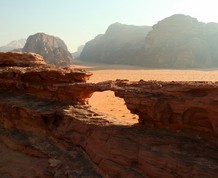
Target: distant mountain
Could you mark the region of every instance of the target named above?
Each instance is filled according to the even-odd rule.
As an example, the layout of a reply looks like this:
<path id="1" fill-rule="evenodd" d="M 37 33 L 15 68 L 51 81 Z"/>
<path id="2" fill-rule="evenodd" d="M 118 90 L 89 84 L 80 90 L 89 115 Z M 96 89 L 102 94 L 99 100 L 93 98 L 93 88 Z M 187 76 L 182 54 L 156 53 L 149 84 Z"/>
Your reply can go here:
<path id="1" fill-rule="evenodd" d="M 18 49 L 14 49 L 9 52 L 22 52 L 23 48 L 16 48 Z"/>
<path id="2" fill-rule="evenodd" d="M 113 23 L 115 24 L 110 25 L 107 30 L 105 34 L 99 35 L 95 37 L 96 38 L 86 43 L 80 56 L 80 59 L 84 61 L 94 62 L 98 62 L 112 64 L 132 64 L 134 59 L 142 48 L 144 48 L 144 40 L 147 34 L 151 29 L 151 27 L 149 26 L 142 26 L 126 25 L 118 23 Z"/>
<path id="3" fill-rule="evenodd" d="M 177 14 L 170 17 L 163 19 L 153 26 L 153 30 L 148 34 L 145 40 L 145 48 L 143 52 L 140 57 L 140 64 L 149 67 L 172 68 L 182 68 L 211 67 L 218 66 L 218 23 L 211 23 L 207 24 L 200 22 L 195 18 L 181 14 Z"/>
<path id="4" fill-rule="evenodd" d="M 78 58 L 80 55 L 85 45 L 82 45 L 78 47 L 76 52 L 72 53 L 73 58 Z"/>
<path id="5" fill-rule="evenodd" d="M 93 62 L 109 63 L 114 64 L 131 64 L 155 68 L 197 68 L 218 67 L 218 23 L 207 23 L 200 22 L 195 18 L 181 14 L 175 14 L 160 21 L 151 28 L 149 27 L 141 27 L 124 25 L 116 23 L 111 25 L 104 35 L 99 35 L 94 39 L 86 43 L 86 44 L 80 56 L 81 60 Z"/>
<path id="6" fill-rule="evenodd" d="M 52 64 L 59 66 L 63 66 L 70 65 L 72 62 L 72 57 L 70 53 L 67 48 L 66 43 L 65 45 L 64 41 L 57 37 L 51 36 L 44 33 L 39 33 L 29 36 L 24 47 L 22 51 L 25 52 L 31 52 L 36 53 L 41 55 L 47 63 Z"/>
<path id="7" fill-rule="evenodd" d="M 0 48 L 0 52 L 7 52 L 11 51 L 15 49 L 23 48 L 26 42 L 26 39 L 21 39 L 19 40 L 10 42 L 10 43 L 4 46 L 1 46 Z"/>

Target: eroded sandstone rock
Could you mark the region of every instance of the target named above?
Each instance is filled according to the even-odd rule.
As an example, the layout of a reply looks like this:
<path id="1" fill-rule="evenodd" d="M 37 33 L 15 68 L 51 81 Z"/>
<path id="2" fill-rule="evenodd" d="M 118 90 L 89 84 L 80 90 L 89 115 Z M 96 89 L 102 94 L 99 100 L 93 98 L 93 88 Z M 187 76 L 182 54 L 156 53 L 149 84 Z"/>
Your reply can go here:
<path id="1" fill-rule="evenodd" d="M 179 131 L 184 130 L 194 130 L 202 132 L 208 132 L 213 134 L 218 135 L 218 114 L 216 108 L 218 107 L 217 103 L 218 93 L 218 82 L 166 82 L 148 81 L 130 82 L 122 81 L 118 81 L 114 84 L 118 86 L 114 88 L 116 95 L 122 97 L 125 101 L 127 106 L 131 111 L 133 113 L 139 115 L 140 123 L 148 127 L 153 128 L 162 128 Z M 123 87 L 123 89 L 119 89 Z"/>
<path id="2" fill-rule="evenodd" d="M 0 53 L 0 80 L 1 84 L 0 89 L 15 91 L 22 93 L 26 93 L 40 97 L 53 99 L 65 102 L 74 102 L 81 101 L 85 100 L 88 96 L 85 92 L 67 89 L 71 84 L 77 82 L 84 82 L 89 79 L 92 74 L 83 70 L 79 69 L 75 69 L 71 67 L 57 67 L 52 65 L 46 64 L 41 56 L 35 54 L 27 53 Z"/>
<path id="3" fill-rule="evenodd" d="M 70 68 L 58 68 L 44 63 L 39 56 L 28 54 L 14 54 L 10 53 L 0 55 L 0 59 L 7 57 L 6 64 L 0 62 L 0 148 L 1 155 L 0 166 L 0 177 L 40 177 L 44 178 L 57 177 L 130 177 L 138 178 L 143 177 L 155 178 L 159 177 L 163 178 L 178 177 L 184 178 L 191 177 L 195 178 L 204 177 L 216 178 L 218 173 L 218 163 L 217 114 L 217 83 L 203 82 L 164 82 L 148 81 L 130 82 L 126 80 L 109 81 L 98 83 L 85 83 L 91 74 L 87 72 Z M 115 122 L 111 122 L 102 114 L 94 112 L 85 102 L 94 92 L 100 91 L 111 90 L 115 92 L 116 96 L 124 98 L 127 106 L 132 112 L 138 114 L 140 118 L 140 123 L 133 126 L 119 125 Z M 22 60 L 27 57 L 30 62 L 16 65 L 16 61 Z"/>
<path id="4" fill-rule="evenodd" d="M 160 128 L 175 131 L 184 131 L 189 130 L 203 132 L 218 135 L 218 114 L 217 112 L 218 82 L 172 82 L 150 81 L 145 81 L 131 82 L 127 80 L 117 80 L 115 81 L 109 81 L 97 83 L 76 83 L 70 86 L 71 90 L 78 90 L 84 88 L 88 93 L 97 92 L 102 92 L 108 90 L 114 91 L 116 96 L 124 99 L 127 107 L 133 114 L 137 114 L 139 117 L 139 123 L 150 128 Z"/>
<path id="5" fill-rule="evenodd" d="M 42 165 L 49 168 L 50 175 L 55 175 L 55 169 L 61 162 L 60 175 L 67 171 L 71 171 L 70 175 L 81 175 L 98 176 L 92 172 L 87 172 L 87 164 L 84 159 L 82 164 L 76 161 L 80 158 L 76 145 L 82 148 L 92 161 L 102 173 L 102 177 L 179 177 L 216 177 L 218 169 L 217 164 L 218 160 L 217 149 L 217 139 L 210 135 L 206 138 L 196 135 L 184 134 L 173 132 L 169 132 L 157 129 L 151 129 L 138 126 L 128 126 L 116 125 L 107 121 L 106 118 L 101 118 L 89 108 L 79 105 L 69 106 L 67 103 L 53 102 L 35 97 L 28 97 L 25 95 L 19 95 L 4 92 L 0 97 L 0 121 L 2 128 L 1 135 L 7 138 L 7 142 L 1 139 L 1 143 L 11 146 L 10 149 L 18 153 L 23 153 L 21 157 L 27 159 L 26 156 L 31 157 L 34 165 L 36 162 L 35 157 L 40 161 L 44 161 Z M 43 174 L 48 174 L 40 165 L 40 169 L 36 167 L 34 168 Z M 22 151 L 22 147 L 15 147 L 15 142 L 26 148 Z M 4 165 L 0 172 L 8 168 Z M 51 159 L 54 164 L 51 165 Z"/>
<path id="6" fill-rule="evenodd" d="M 8 52 L 6 53 L 0 52 L 0 67 L 9 67 L 13 66 L 24 67 L 32 67 L 40 65 L 46 64 L 43 58 L 39 55 L 32 53 L 16 53 Z"/>

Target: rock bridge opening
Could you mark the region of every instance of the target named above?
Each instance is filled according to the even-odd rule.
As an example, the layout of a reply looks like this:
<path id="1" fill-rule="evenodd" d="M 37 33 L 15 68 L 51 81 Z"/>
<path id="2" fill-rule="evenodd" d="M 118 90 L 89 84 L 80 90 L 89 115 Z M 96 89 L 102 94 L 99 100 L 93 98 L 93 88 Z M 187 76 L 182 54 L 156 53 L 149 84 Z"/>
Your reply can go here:
<path id="1" fill-rule="evenodd" d="M 134 114 L 132 114 L 127 108 L 124 99 L 115 96 L 115 95 L 113 91 L 103 91 L 101 92 L 95 92 L 89 100 L 89 104 L 92 108 L 94 110 L 108 116 L 107 119 L 108 120 L 115 123 L 125 125 L 132 125 L 138 123 L 138 116 Z"/>

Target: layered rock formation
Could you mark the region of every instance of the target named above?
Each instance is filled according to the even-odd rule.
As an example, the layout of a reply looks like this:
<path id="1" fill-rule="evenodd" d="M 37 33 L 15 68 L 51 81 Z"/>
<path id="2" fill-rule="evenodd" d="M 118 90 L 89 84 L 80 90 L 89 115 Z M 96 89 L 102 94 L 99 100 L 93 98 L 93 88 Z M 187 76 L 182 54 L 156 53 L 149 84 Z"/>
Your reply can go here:
<path id="1" fill-rule="evenodd" d="M 90 83 L 86 84 L 82 83 L 71 85 L 71 90 L 85 89 L 88 93 L 97 91 L 100 92 L 109 90 L 114 91 L 115 95 L 124 99 L 127 107 L 133 114 L 137 114 L 139 117 L 139 123 L 143 125 L 147 128 L 159 128 L 168 130 L 181 132 L 192 131 L 208 133 L 214 135 L 218 135 L 218 124 L 216 107 L 218 107 L 216 103 L 218 94 L 218 83 L 210 82 L 169 82 L 147 81 L 131 82 L 127 80 L 118 80 L 114 81 L 109 81 L 97 83 L 96 84 Z"/>
<path id="2" fill-rule="evenodd" d="M 92 74 L 83 70 L 75 70 L 69 67 L 62 67 L 57 68 L 56 66 L 46 64 L 41 56 L 34 54 L 28 53 L 24 54 L 18 53 L 0 53 L 0 65 L 2 66 L 9 67 L 6 69 L 1 69 L 0 79 L 2 83 L 1 89 L 10 90 L 15 90 L 22 93 L 27 93 L 35 95 L 39 97 L 44 97 L 52 99 L 60 100 L 61 101 L 76 102 L 82 94 L 75 91 L 68 90 L 68 86 L 72 83 L 79 82 L 83 82 L 87 80 Z"/>
<path id="3" fill-rule="evenodd" d="M 126 25 L 118 23 L 116 23 L 109 26 L 105 34 L 96 36 L 95 39 L 91 40 L 92 41 L 87 42 L 80 56 L 80 59 L 85 61 L 92 62 L 98 62 L 110 64 L 135 64 L 134 60 L 137 56 L 140 50 L 144 48 L 144 40 L 147 34 L 151 29 L 151 27 L 147 26 L 140 26 Z"/>
<path id="4" fill-rule="evenodd" d="M 0 53 L 0 61 L 6 61 L 0 63 L 0 142 L 1 159 L 0 164 L 0 176 L 5 177 L 112 177 L 147 177 L 151 178 L 162 177 L 212 177 L 217 177 L 218 171 L 218 148 L 216 107 L 217 109 L 217 83 L 201 82 L 160 82 L 152 81 L 148 82 L 142 81 L 136 82 L 122 81 L 118 80 L 99 83 L 85 83 L 91 74 L 87 72 L 70 68 L 61 68 L 46 64 L 42 60 L 38 55 L 28 54 Z M 99 92 L 111 89 L 118 96 L 124 98 L 129 109 L 140 116 L 140 121 L 138 125 L 130 126 L 119 125 L 115 122 L 110 122 L 105 115 L 94 112 L 86 103 L 93 92 Z M 14 61 L 18 63 L 17 67 Z"/>
<path id="5" fill-rule="evenodd" d="M 81 60 L 117 64 L 115 63 L 124 64 L 133 64 L 147 67 L 158 68 L 197 68 L 218 67 L 218 59 L 217 47 L 218 41 L 217 35 L 218 23 L 209 23 L 207 24 L 200 22 L 195 18 L 180 14 L 176 14 L 160 21 L 152 27 L 152 31 L 150 28 L 136 27 L 134 31 L 132 27 L 127 27 L 117 24 L 111 25 L 108 29 L 105 35 L 101 35 L 86 44 L 82 53 L 81 54 Z"/>
<path id="6" fill-rule="evenodd" d="M 65 44 L 64 41 L 57 37 L 52 36 L 42 33 L 38 33 L 28 37 L 27 41 L 22 51 L 25 52 L 31 52 L 36 53 L 42 56 L 48 64 L 53 64 L 57 66 L 66 66 L 71 64 L 72 62 L 72 57 Z"/>

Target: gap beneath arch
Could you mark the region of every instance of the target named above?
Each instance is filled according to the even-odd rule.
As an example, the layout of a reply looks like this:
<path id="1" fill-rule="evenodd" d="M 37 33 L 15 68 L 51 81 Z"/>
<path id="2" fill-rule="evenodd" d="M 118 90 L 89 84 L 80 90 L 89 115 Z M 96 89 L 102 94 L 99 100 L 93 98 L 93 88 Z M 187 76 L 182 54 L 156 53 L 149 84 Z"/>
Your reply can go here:
<path id="1" fill-rule="evenodd" d="M 105 91 L 103 92 L 95 92 L 89 100 L 89 104 L 92 108 L 94 110 L 101 113 L 105 114 L 109 116 L 107 119 L 112 122 L 115 121 L 120 124 L 125 125 L 130 125 L 138 123 L 138 116 L 134 114 L 130 113 L 125 104 L 125 103 L 124 99 L 120 98 L 115 96 L 113 91 Z"/>

